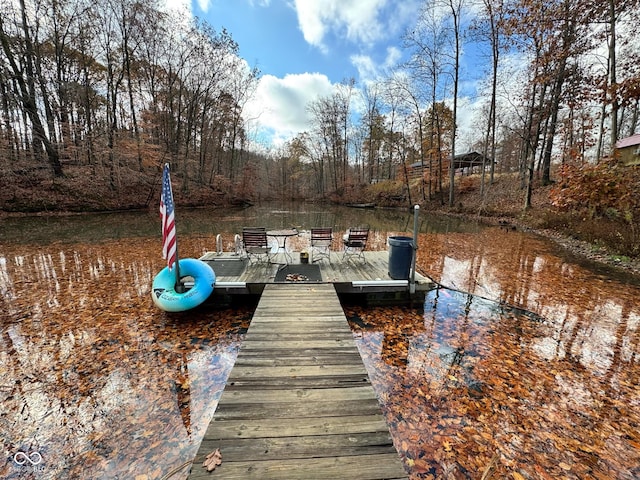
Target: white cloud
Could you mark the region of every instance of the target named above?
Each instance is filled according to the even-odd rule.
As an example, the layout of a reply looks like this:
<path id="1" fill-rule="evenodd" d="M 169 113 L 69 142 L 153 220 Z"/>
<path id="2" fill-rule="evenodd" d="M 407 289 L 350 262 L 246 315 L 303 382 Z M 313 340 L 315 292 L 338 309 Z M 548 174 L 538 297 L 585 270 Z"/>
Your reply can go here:
<path id="1" fill-rule="evenodd" d="M 474 99 L 467 97 L 460 97 L 458 100 L 457 125 L 458 125 L 456 151 L 456 154 L 462 154 L 470 151 L 474 142 L 482 140 L 484 134 L 485 124 L 482 120 L 481 122 L 483 105 L 482 99 Z"/>
<path id="2" fill-rule="evenodd" d="M 386 55 L 381 64 L 376 62 L 370 55 L 353 55 L 350 57 L 351 63 L 355 66 L 358 71 L 359 82 L 365 84 L 376 81 L 386 76 L 393 68 L 397 66 L 402 57 L 402 53 L 397 47 L 388 47 L 386 51 Z"/>
<path id="3" fill-rule="evenodd" d="M 389 0 L 294 0 L 294 6 L 297 13 L 299 26 L 306 41 L 310 44 L 317 47 L 326 52 L 325 36 L 330 32 L 336 33 L 354 43 L 372 44 L 387 35 L 379 15 Z"/>
<path id="4" fill-rule="evenodd" d="M 380 72 L 378 66 L 370 56 L 366 55 L 352 55 L 350 59 L 351 59 L 351 63 L 355 66 L 358 71 L 358 75 L 360 82 L 365 83 L 372 81 L 380 77 Z"/>
<path id="5" fill-rule="evenodd" d="M 385 63 L 384 64 L 385 68 L 391 68 L 395 67 L 402 57 L 402 53 L 400 49 L 396 47 L 387 47 L 387 55 L 385 59 Z"/>
<path id="6" fill-rule="evenodd" d="M 205 13 L 207 13 L 209 8 L 210 2 L 209 0 L 197 0 L 198 5 L 201 10 Z"/>
<path id="7" fill-rule="evenodd" d="M 310 102 L 322 96 L 333 94 L 334 87 L 326 75 L 316 73 L 288 74 L 283 78 L 267 75 L 261 77 L 255 95 L 246 107 L 246 118 L 257 125 L 258 133 L 263 135 L 267 133 L 275 143 L 280 143 L 289 139 L 296 134 L 309 129 L 309 114 L 306 109 Z"/>
<path id="8" fill-rule="evenodd" d="M 169 12 L 179 14 L 185 14 L 192 18 L 191 0 L 163 0 L 164 8 Z M 199 5 L 205 13 L 208 8 L 209 0 L 198 0 Z"/>

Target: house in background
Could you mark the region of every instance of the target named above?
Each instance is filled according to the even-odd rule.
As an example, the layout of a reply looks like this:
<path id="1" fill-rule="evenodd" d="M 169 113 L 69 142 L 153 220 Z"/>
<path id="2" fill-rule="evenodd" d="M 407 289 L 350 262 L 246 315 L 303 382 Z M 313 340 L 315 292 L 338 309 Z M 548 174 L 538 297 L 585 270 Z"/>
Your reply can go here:
<path id="1" fill-rule="evenodd" d="M 482 171 L 482 166 L 490 167 L 492 160 L 477 152 L 473 151 L 463 154 L 459 154 L 455 156 L 454 163 L 455 170 L 461 173 L 461 175 Z M 409 178 L 419 178 L 429 171 L 427 162 L 423 165 L 421 162 L 417 162 L 409 165 Z M 443 174 L 447 177 L 450 163 L 450 158 L 443 158 Z M 434 171 L 437 166 L 433 160 L 432 163 L 432 167 Z"/>
<path id="2" fill-rule="evenodd" d="M 616 153 L 621 163 L 626 166 L 631 166 L 640 165 L 640 133 L 639 133 L 620 140 L 615 144 Z"/>

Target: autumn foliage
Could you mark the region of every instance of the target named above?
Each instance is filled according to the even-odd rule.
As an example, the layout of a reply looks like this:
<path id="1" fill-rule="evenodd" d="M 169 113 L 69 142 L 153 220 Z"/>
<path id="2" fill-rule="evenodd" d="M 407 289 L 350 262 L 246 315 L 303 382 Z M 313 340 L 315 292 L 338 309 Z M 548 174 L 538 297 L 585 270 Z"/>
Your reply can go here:
<path id="1" fill-rule="evenodd" d="M 619 244 L 619 249 L 630 255 L 637 255 L 640 251 L 640 199 L 636 193 L 640 188 L 640 173 L 637 168 L 621 166 L 614 158 L 594 165 L 565 165 L 560 172 L 561 181 L 551 192 L 551 199 L 554 205 L 563 211 L 575 214 L 590 222 L 600 222 L 604 228 L 614 229 L 616 233 L 611 241 Z M 607 235 L 604 231 L 601 236 L 606 239 Z"/>
<path id="2" fill-rule="evenodd" d="M 552 191 L 552 201 L 560 208 L 588 213 L 590 218 L 596 218 L 604 216 L 621 217 L 629 221 L 640 213 L 640 199 L 634 193 L 640 185 L 640 174 L 633 168 L 621 166 L 615 159 L 610 159 L 594 165 L 580 165 L 570 164 L 563 166 L 560 170 L 561 180 L 558 187 Z"/>

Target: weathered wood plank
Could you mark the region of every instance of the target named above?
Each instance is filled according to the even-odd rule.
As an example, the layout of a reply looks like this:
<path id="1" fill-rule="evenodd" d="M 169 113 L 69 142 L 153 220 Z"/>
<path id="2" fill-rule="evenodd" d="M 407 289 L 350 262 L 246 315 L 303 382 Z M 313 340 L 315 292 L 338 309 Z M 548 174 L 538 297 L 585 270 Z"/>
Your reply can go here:
<path id="1" fill-rule="evenodd" d="M 224 462 L 245 461 L 254 461 L 298 458 L 313 450 L 318 457 L 335 456 L 348 456 L 364 454 L 394 453 L 395 449 L 390 436 L 388 432 L 367 432 L 331 435 L 327 435 L 320 437 L 299 437 L 294 440 L 290 437 L 272 438 L 267 437 L 257 439 L 235 438 L 220 440 L 205 440 L 211 451 L 220 448 L 224 453 Z"/>
<path id="2" fill-rule="evenodd" d="M 218 406 L 215 415 L 215 419 L 244 419 L 252 417 L 257 419 L 266 418 L 304 417 L 325 416 L 347 416 L 352 415 L 356 412 L 365 415 L 372 415 L 380 412 L 379 402 L 373 398 L 355 400 L 315 402 L 302 401 L 294 402 L 238 404 L 223 403 Z"/>
<path id="3" fill-rule="evenodd" d="M 271 403 L 305 401 L 338 401 L 359 400 L 371 398 L 373 392 L 371 386 L 365 385 L 356 387 L 346 388 L 301 389 L 300 388 L 288 389 L 263 390 L 253 389 L 237 389 L 232 385 L 227 385 L 219 402 L 234 403 Z"/>
<path id="4" fill-rule="evenodd" d="M 303 324 L 310 324 L 309 327 L 317 328 L 321 326 L 336 327 L 338 326 L 338 320 L 344 323 L 344 312 L 339 316 L 316 316 L 308 314 L 299 314 L 286 317 L 281 314 L 279 315 L 264 315 L 261 319 L 262 328 L 269 328 L 270 325 L 274 323 L 289 322 L 290 328 L 294 328 L 298 325 L 301 330 L 308 326 Z"/>
<path id="5" fill-rule="evenodd" d="M 307 338 L 340 338 L 349 340 L 353 340 L 353 335 L 347 324 L 343 314 L 342 325 L 335 320 L 326 321 L 321 317 L 317 317 L 314 322 L 310 317 L 302 317 L 302 319 L 296 315 L 292 315 L 288 317 L 272 317 L 270 318 L 262 316 L 258 328 L 252 330 L 251 338 L 247 337 L 247 341 L 254 337 L 261 337 L 265 335 L 279 335 L 284 338 L 287 337 L 292 339 L 297 336 Z"/>
<path id="6" fill-rule="evenodd" d="M 224 463 L 215 470 L 215 478 L 270 479 L 333 478 L 366 479 L 384 479 L 407 478 L 400 459 L 394 447 L 384 418 L 333 286 L 329 284 L 305 285 L 266 285 L 212 421 L 208 427 L 192 468 L 189 479 L 210 478 L 201 465 L 207 454 L 220 447 Z"/>
<path id="7" fill-rule="evenodd" d="M 299 358 L 304 359 L 304 358 L 325 356 L 333 354 L 338 355 L 348 355 L 357 353 L 347 347 L 339 348 L 316 348 L 312 349 L 310 348 L 294 350 L 280 349 L 269 349 L 269 355 L 264 357 L 266 358 L 276 359 L 277 358 Z M 241 350 L 243 358 L 248 356 L 252 358 L 258 356 L 262 353 L 258 350 L 245 349 L 247 350 Z"/>
<path id="8" fill-rule="evenodd" d="M 320 316 L 339 315 L 343 314 L 343 310 L 340 306 L 325 304 L 321 302 L 299 302 L 287 305 L 282 302 L 287 298 L 283 296 L 279 301 L 274 301 L 260 305 L 262 311 L 265 312 L 273 311 L 278 312 L 293 312 L 298 311 L 308 312 L 311 314 L 316 314 Z"/>
<path id="9" fill-rule="evenodd" d="M 274 305 L 262 307 L 260 313 L 262 317 L 271 317 L 275 316 L 279 318 L 292 316 L 303 317 L 309 317 L 315 315 L 317 319 L 322 320 L 323 318 L 344 315 L 343 309 L 327 308 L 321 304 L 279 306 L 276 304 L 272 304 Z"/>
<path id="10" fill-rule="evenodd" d="M 257 351 L 249 351 L 243 352 L 243 355 L 236 360 L 235 365 L 240 366 L 276 366 L 299 365 L 340 365 L 358 363 L 361 359 L 358 353 L 352 351 L 340 352 L 321 350 L 316 350 L 307 355 L 297 354 L 292 356 L 292 352 L 286 351 L 278 352 L 278 354 L 268 358 Z"/>
<path id="11" fill-rule="evenodd" d="M 334 331 L 339 332 L 344 332 L 351 331 L 344 325 L 344 313 L 340 316 L 323 317 L 320 319 L 316 316 L 298 316 L 294 319 L 288 318 L 264 318 L 260 323 L 256 323 L 251 331 L 256 333 L 273 331 L 284 332 L 301 333 L 330 332 Z"/>
<path id="12" fill-rule="evenodd" d="M 353 339 L 353 334 L 349 331 L 329 330 L 323 329 L 315 330 L 311 332 L 284 331 L 276 327 L 270 330 L 264 328 L 261 332 L 252 331 L 252 336 L 251 340 L 256 341 L 276 341 L 280 340 L 295 341 L 303 341 L 312 338 L 320 340 L 329 340 L 334 339 L 347 340 L 349 341 Z"/>
<path id="13" fill-rule="evenodd" d="M 254 378 L 291 378 L 312 376 L 317 377 L 327 376 L 336 377 L 355 375 L 362 376 L 367 374 L 365 367 L 354 363 L 350 365 L 327 365 L 281 366 L 267 367 L 263 366 L 259 367 L 238 366 L 234 367 L 229 379 L 235 381 L 239 379 Z"/>
<path id="14" fill-rule="evenodd" d="M 312 478 L 319 480 L 351 479 L 366 480 L 384 479 L 389 480 L 406 479 L 407 477 L 402 468 L 398 469 L 397 453 L 333 457 L 282 459 L 268 461 L 230 462 L 225 462 L 223 457 L 223 464 L 215 470 L 215 478 L 223 478 L 227 480 L 244 480 L 250 478 L 269 480 L 298 480 Z M 194 480 L 205 479 L 210 480 L 212 476 L 196 463 L 189 478 Z"/>
<path id="15" fill-rule="evenodd" d="M 368 377 L 365 375 L 358 376 L 352 375 L 339 376 L 332 376 L 310 377 L 312 376 L 294 378 L 292 377 L 273 377 L 242 379 L 235 379 L 229 382 L 235 389 L 240 387 L 264 390 L 288 388 L 305 389 L 315 389 L 335 387 L 336 388 L 351 388 L 349 387 L 364 385 L 369 383 Z"/>
<path id="16" fill-rule="evenodd" d="M 296 417 L 286 419 L 280 418 L 272 418 L 232 420 L 228 419 L 220 420 L 214 417 L 208 428 L 206 436 L 211 439 L 242 438 L 306 437 L 311 436 L 318 436 L 318 442 L 323 435 L 329 435 L 388 431 L 388 427 L 380 414 L 364 416 L 360 415 L 333 417 L 306 417 L 302 418 Z"/>
<path id="17" fill-rule="evenodd" d="M 333 348 L 340 349 L 340 348 L 347 349 L 353 348 L 350 344 L 352 339 L 318 340 L 287 340 L 265 341 L 260 340 L 254 341 L 250 339 L 246 339 L 243 343 L 242 348 L 248 350 L 252 349 L 265 350 L 273 350 L 277 349 L 290 350 L 317 348 L 322 348 L 329 349 Z"/>

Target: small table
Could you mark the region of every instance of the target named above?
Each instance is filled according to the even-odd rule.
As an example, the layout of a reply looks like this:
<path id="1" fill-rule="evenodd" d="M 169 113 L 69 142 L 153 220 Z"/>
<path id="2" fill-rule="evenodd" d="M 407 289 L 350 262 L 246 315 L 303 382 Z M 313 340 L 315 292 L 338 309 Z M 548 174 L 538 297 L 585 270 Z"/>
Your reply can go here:
<path id="1" fill-rule="evenodd" d="M 270 230 L 266 232 L 267 235 L 276 238 L 277 244 L 277 249 L 276 253 L 283 251 L 287 264 L 293 262 L 292 256 L 287 252 L 286 247 L 286 242 L 287 238 L 294 236 L 298 236 L 299 232 L 295 229 L 283 229 L 279 230 Z"/>

